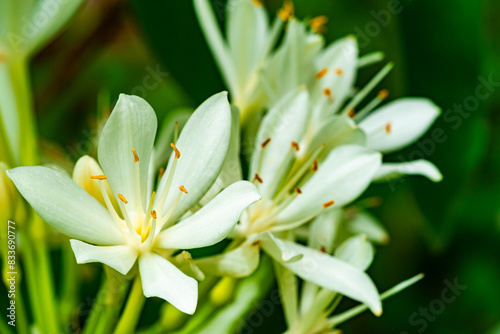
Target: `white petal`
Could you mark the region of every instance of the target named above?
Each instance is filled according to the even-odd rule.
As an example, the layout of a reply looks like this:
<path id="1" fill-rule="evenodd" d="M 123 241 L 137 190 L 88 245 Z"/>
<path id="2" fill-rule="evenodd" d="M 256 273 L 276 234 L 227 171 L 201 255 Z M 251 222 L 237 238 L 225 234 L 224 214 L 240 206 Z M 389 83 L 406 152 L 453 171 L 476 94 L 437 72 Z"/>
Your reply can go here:
<path id="1" fill-rule="evenodd" d="M 7 171 L 8 176 L 13 180 L 18 190 L 39 215 L 44 220 L 58 231 L 72 238 L 79 239 L 91 243 L 101 245 L 117 245 L 123 243 L 123 237 L 116 223 L 105 208 L 96 200 L 66 175 L 60 172 L 47 167 L 35 166 L 20 167 Z"/>
<path id="2" fill-rule="evenodd" d="M 227 44 L 224 40 L 217 21 L 210 3 L 208 0 L 194 0 L 194 8 L 199 22 L 205 37 L 208 43 L 220 70 L 231 92 L 236 91 L 237 83 L 237 79 L 234 61 L 232 58 Z"/>
<path id="3" fill-rule="evenodd" d="M 366 133 L 368 137 L 367 144 L 368 147 L 385 153 L 394 151 L 402 148 L 412 143 L 424 134 L 440 114 L 440 108 L 433 104 L 430 100 L 423 98 L 407 98 L 394 101 L 376 110 L 362 121 L 358 124 Z M 386 127 L 391 129 L 386 132 Z M 388 122 L 391 125 L 387 126 Z"/>
<path id="4" fill-rule="evenodd" d="M 222 240 L 231 232 L 238 221 L 243 211 L 251 204 L 260 199 L 260 195 L 255 187 L 251 182 L 245 181 L 239 181 L 228 187 L 205 206 L 194 214 L 186 219 L 160 233 L 157 243 L 158 247 L 169 249 L 187 249 L 203 247 L 212 245 Z"/>
<path id="5" fill-rule="evenodd" d="M 141 277 L 144 295 L 147 297 L 158 297 L 167 301 L 182 312 L 189 314 L 193 314 L 196 308 L 198 296 L 198 284 L 196 280 L 186 275 L 171 263 L 159 255 L 152 253 L 145 253 L 140 256 L 139 261 L 139 269 Z"/>
<path id="6" fill-rule="evenodd" d="M 176 144 L 181 155 L 178 161 L 171 187 L 164 206 L 165 211 L 173 204 L 179 192 L 179 186 L 184 185 L 189 194 L 183 195 L 173 215 L 173 220 L 177 219 L 198 202 L 202 198 L 212 185 L 220 172 L 228 150 L 231 128 L 231 113 L 226 91 L 208 98 L 201 106 L 197 108 L 184 127 Z M 161 180 L 157 197 L 161 195 L 174 160 L 174 153 L 172 153 L 165 175 Z"/>
<path id="7" fill-rule="evenodd" d="M 150 162 L 157 126 L 156 116 L 150 105 L 140 97 L 121 94 L 117 103 L 104 127 L 99 141 L 98 152 L 99 161 L 107 177 L 115 196 L 120 192 L 130 203 L 126 206 L 135 209 L 138 203 L 142 200 L 142 208 L 146 207 L 148 176 Z M 139 163 L 140 184 L 136 192 L 135 164 L 132 149 L 135 149 L 139 157 Z"/>
<path id="8" fill-rule="evenodd" d="M 321 164 L 318 169 L 302 188 L 302 194 L 296 197 L 277 217 L 277 221 L 281 223 L 299 221 L 313 217 L 318 214 L 323 210 L 323 204 L 332 200 L 335 201 L 334 207 L 342 207 L 358 197 L 368 186 L 381 163 L 381 155 L 378 153 L 357 145 L 346 145 L 337 148 L 329 154 L 325 161 Z"/>
<path id="9" fill-rule="evenodd" d="M 303 254 L 303 258 L 294 262 L 284 262 L 281 258 L 277 257 L 272 253 L 270 254 L 273 258 L 303 279 L 314 283 L 330 290 L 335 291 L 368 305 L 375 314 L 381 313 L 381 304 L 378 292 L 372 281 L 364 272 L 349 264 L 336 258 L 315 250 L 300 245 L 289 241 L 280 240 L 289 250 L 298 253 Z"/>
<path id="10" fill-rule="evenodd" d="M 388 243 L 390 238 L 388 232 L 376 218 L 366 212 L 357 212 L 352 220 L 348 223 L 347 227 L 351 233 L 356 234 L 363 234 L 367 236 L 369 240 L 376 243 L 383 244 Z"/>
<path id="11" fill-rule="evenodd" d="M 70 240 L 71 246 L 76 257 L 77 263 L 81 264 L 86 263 L 101 262 L 116 270 L 123 275 L 127 274 L 134 264 L 137 258 L 138 254 L 133 248 L 126 245 L 110 246 L 95 246 L 74 239 Z"/>
<path id="12" fill-rule="evenodd" d="M 294 262 L 299 260 L 304 256 L 300 253 L 295 250 L 288 247 L 286 243 L 282 240 L 276 237 L 270 232 L 263 232 L 258 235 L 258 240 L 260 240 L 263 249 L 274 258 L 284 262 Z"/>
<path id="13" fill-rule="evenodd" d="M 341 260 L 350 264 L 365 272 L 372 262 L 373 261 L 374 253 L 373 247 L 364 235 L 358 235 L 350 238 L 346 240 L 340 245 L 336 248 L 335 252 L 335 256 Z"/>
<path id="14" fill-rule="evenodd" d="M 259 256 L 260 248 L 253 242 L 247 241 L 237 248 L 226 253 L 194 260 L 194 262 L 204 273 L 212 275 L 238 277 L 244 277 L 253 273 L 258 266 L 259 262 Z"/>
<path id="15" fill-rule="evenodd" d="M 278 172 L 286 170 L 283 166 L 291 157 L 291 141 L 299 142 L 304 131 L 308 116 L 309 99 L 307 90 L 305 90 L 303 86 L 292 91 L 279 101 L 269 112 L 264 118 L 259 128 L 259 132 L 257 136 L 256 145 L 252 158 L 252 165 L 250 178 L 253 178 L 254 174 L 258 172 L 264 183 L 257 185 L 264 198 L 271 197 L 278 185 L 281 178 Z M 261 144 L 269 138 L 272 139 L 263 150 Z"/>
<path id="16" fill-rule="evenodd" d="M 200 205 L 204 206 L 225 188 L 235 182 L 242 180 L 242 168 L 240 158 L 240 124 L 239 109 L 235 107 L 231 107 L 231 135 L 228 150 L 221 172 L 212 186 L 200 201 Z"/>
<path id="17" fill-rule="evenodd" d="M 326 253 L 330 254 L 333 250 L 334 243 L 337 236 L 340 225 L 342 221 L 342 210 L 334 210 L 332 209 L 321 214 L 316 217 L 311 224 L 310 227 L 308 246 L 314 249 L 320 250 L 323 249 Z"/>
<path id="18" fill-rule="evenodd" d="M 401 163 L 383 163 L 382 165 L 375 175 L 373 180 L 382 182 L 386 181 L 406 175 L 420 175 L 426 177 L 431 180 L 435 182 L 440 182 L 443 177 L 439 170 L 435 165 L 430 162 L 426 160 L 416 160 L 416 161 Z"/>

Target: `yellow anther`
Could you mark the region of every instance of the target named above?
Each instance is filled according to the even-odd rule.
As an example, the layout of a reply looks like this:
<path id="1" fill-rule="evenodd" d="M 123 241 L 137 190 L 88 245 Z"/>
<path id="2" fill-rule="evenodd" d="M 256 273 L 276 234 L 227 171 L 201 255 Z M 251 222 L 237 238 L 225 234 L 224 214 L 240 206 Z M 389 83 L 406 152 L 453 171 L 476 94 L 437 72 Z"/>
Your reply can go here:
<path id="1" fill-rule="evenodd" d="M 391 122 L 387 122 L 387 124 L 385 126 L 385 130 L 386 134 L 390 134 L 391 132 L 392 125 Z"/>
<path id="2" fill-rule="evenodd" d="M 334 205 L 335 201 L 331 200 L 332 201 L 329 201 L 323 204 L 323 207 L 326 208 L 330 207 L 330 206 Z"/>
<path id="3" fill-rule="evenodd" d="M 347 115 L 351 118 L 353 118 L 354 117 L 356 113 L 354 109 L 352 107 L 350 110 L 349 108 Z"/>
<path id="4" fill-rule="evenodd" d="M 257 7 L 264 7 L 263 3 L 261 1 L 257 0 L 252 0 L 252 4 Z"/>
<path id="5" fill-rule="evenodd" d="M 386 89 L 381 90 L 378 94 L 378 96 L 380 99 L 384 99 L 388 97 L 389 93 L 390 92 Z"/>
<path id="6" fill-rule="evenodd" d="M 263 182 L 262 178 L 260 177 L 258 173 L 255 173 L 253 181 L 257 181 L 258 183 L 262 184 Z"/>
<path id="7" fill-rule="evenodd" d="M 94 176 L 90 176 L 91 179 L 100 180 L 106 180 L 107 178 L 107 176 L 105 175 L 98 175 Z"/>
<path id="8" fill-rule="evenodd" d="M 138 156 L 136 151 L 135 149 L 131 149 L 132 152 L 134 156 L 134 161 L 135 163 L 139 162 L 139 156 Z"/>
<path id="9" fill-rule="evenodd" d="M 127 204 L 128 202 L 124 196 L 122 194 L 118 193 L 118 197 L 123 203 Z"/>
<path id="10" fill-rule="evenodd" d="M 160 168 L 159 173 L 159 178 L 163 177 L 163 176 L 165 172 L 165 168 L 161 167 L 163 168 Z"/>
<path id="11" fill-rule="evenodd" d="M 324 33 L 326 29 L 325 26 L 325 25 L 328 21 L 328 17 L 323 15 L 319 16 L 318 16 L 310 20 L 309 24 L 312 30 L 317 33 Z"/>
<path id="12" fill-rule="evenodd" d="M 283 21 L 287 21 L 294 16 L 294 7 L 293 2 L 289 0 L 285 0 L 283 4 L 283 7 L 278 11 L 278 15 Z"/>
<path id="13" fill-rule="evenodd" d="M 330 88 L 324 88 L 323 92 L 326 97 L 331 98 L 332 96 L 332 92 Z"/>
<path id="14" fill-rule="evenodd" d="M 186 195 L 188 192 L 184 186 L 185 185 L 181 185 L 179 188 L 179 190 L 185 193 Z"/>
<path id="15" fill-rule="evenodd" d="M 267 138 L 261 145 L 262 150 L 263 149 L 271 142 L 271 138 Z"/>
<path id="16" fill-rule="evenodd" d="M 336 70 L 335 68 L 335 73 L 338 75 L 343 75 L 343 73 L 344 73 L 342 69 L 338 68 Z"/>
<path id="17" fill-rule="evenodd" d="M 319 71 L 316 75 L 316 79 L 320 79 L 325 76 L 328 72 L 328 68 L 323 68 L 323 69 Z"/>
<path id="18" fill-rule="evenodd" d="M 298 143 L 294 141 L 291 142 L 291 147 L 294 149 L 298 152 L 300 148 Z"/>
<path id="19" fill-rule="evenodd" d="M 302 194 L 302 190 L 298 187 L 297 187 L 294 189 L 297 194 Z"/>
<path id="20" fill-rule="evenodd" d="M 172 147 L 175 153 L 175 159 L 179 159 L 181 155 L 180 151 L 177 148 L 173 143 L 171 143 L 171 147 Z"/>
<path id="21" fill-rule="evenodd" d="M 315 172 L 318 170 L 318 161 L 316 160 L 313 161 L 312 171 Z"/>
<path id="22" fill-rule="evenodd" d="M 155 210 L 152 210 L 151 212 L 151 216 L 153 219 L 157 219 L 157 214 Z"/>

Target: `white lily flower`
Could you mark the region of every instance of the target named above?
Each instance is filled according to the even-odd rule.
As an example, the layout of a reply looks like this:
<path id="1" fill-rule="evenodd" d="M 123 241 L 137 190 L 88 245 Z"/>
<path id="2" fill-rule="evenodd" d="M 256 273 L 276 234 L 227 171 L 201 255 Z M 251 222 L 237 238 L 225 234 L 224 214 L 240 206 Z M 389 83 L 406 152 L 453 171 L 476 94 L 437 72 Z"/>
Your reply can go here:
<path id="1" fill-rule="evenodd" d="M 212 245 L 222 240 L 231 231 L 246 207 L 261 198 L 256 187 L 248 181 L 239 181 L 229 186 L 201 209 L 187 218 L 180 219 L 190 208 L 197 204 L 211 186 L 219 173 L 226 156 L 231 128 L 231 115 L 226 93 L 220 93 L 208 99 L 194 113 L 186 124 L 176 144 L 172 144 L 173 152 L 155 193 L 151 189 L 156 172 L 151 172 L 150 165 L 157 124 L 155 113 L 145 101 L 138 97 L 122 95 L 104 128 L 100 139 L 98 152 L 100 165 L 104 174 L 92 176 L 92 181 L 100 187 L 104 206 L 65 174 L 46 167 L 21 167 L 9 170 L 8 174 L 24 197 L 41 217 L 56 229 L 72 238 L 71 244 L 78 263 L 101 262 L 124 274 L 128 273 L 137 261 L 145 297 L 161 297 L 185 313 L 192 314 L 195 310 L 198 296 L 196 280 L 186 275 L 167 259 L 178 249 L 190 249 Z M 106 188 L 108 183 L 119 208 L 115 210 Z"/>

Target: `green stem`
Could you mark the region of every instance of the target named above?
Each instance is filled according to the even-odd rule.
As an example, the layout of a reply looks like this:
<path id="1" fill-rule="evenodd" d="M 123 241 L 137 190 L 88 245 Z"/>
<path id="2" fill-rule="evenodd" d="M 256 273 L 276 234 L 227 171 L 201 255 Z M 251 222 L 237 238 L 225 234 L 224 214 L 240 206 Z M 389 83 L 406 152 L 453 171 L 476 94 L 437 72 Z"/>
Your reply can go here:
<path id="1" fill-rule="evenodd" d="M 110 333 L 111 329 L 114 325 L 117 317 L 122 305 L 128 286 L 129 281 L 124 278 L 112 270 L 107 270 L 106 273 L 105 280 L 100 289 L 84 328 L 83 334 Z"/>
<path id="2" fill-rule="evenodd" d="M 44 314 L 40 299 L 36 273 L 37 273 L 33 251 L 31 241 L 21 230 L 19 233 L 19 243 L 23 245 L 22 252 L 22 262 L 24 263 L 25 275 L 27 283 L 29 297 L 31 302 L 30 303 L 35 323 L 38 324 L 40 332 L 47 332 Z"/>
<path id="3" fill-rule="evenodd" d="M 62 279 L 61 288 L 61 297 L 59 305 L 59 311 L 61 315 L 61 320 L 63 324 L 67 323 L 70 319 L 73 311 L 76 307 L 77 303 L 78 289 L 79 280 L 78 269 L 72 250 L 67 240 L 62 247 L 62 267 L 66 269 L 62 273 L 61 281 Z"/>
<path id="4" fill-rule="evenodd" d="M 31 236 L 33 243 L 34 250 L 36 251 L 38 263 L 36 275 L 38 281 L 39 287 L 40 300 L 49 333 L 60 333 L 60 324 L 56 305 L 56 301 L 53 282 L 54 282 L 51 269 L 52 269 L 49 251 L 47 248 L 46 241 L 45 227 L 44 223 L 33 210 L 33 219 L 31 232 Z"/>
<path id="5" fill-rule="evenodd" d="M 133 284 L 126 306 L 124 311 L 119 321 L 114 333 L 117 334 L 123 334 L 134 333 L 142 311 L 145 301 L 145 297 L 143 293 L 141 279 L 138 275 Z"/>
<path id="6" fill-rule="evenodd" d="M 22 289 L 21 291 L 20 285 L 17 290 L 16 299 L 15 298 L 16 304 L 16 308 L 17 312 L 16 319 L 16 326 L 18 330 L 18 333 L 30 333 L 28 321 L 28 317 L 24 303 Z"/>

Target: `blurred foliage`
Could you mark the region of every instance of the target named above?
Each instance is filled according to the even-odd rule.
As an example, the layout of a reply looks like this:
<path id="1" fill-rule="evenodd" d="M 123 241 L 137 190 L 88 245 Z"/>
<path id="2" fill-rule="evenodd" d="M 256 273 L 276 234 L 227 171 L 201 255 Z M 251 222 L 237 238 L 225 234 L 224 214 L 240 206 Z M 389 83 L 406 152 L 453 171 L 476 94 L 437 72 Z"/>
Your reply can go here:
<path id="1" fill-rule="evenodd" d="M 426 320 L 425 333 L 493 333 L 500 323 L 500 191 L 500 94 L 496 85 L 489 98 L 480 100 L 467 117 L 450 110 L 471 100 L 482 80 L 500 81 L 500 2 L 495 0 L 421 0 L 417 1 L 405 0 L 295 0 L 297 17 L 327 15 L 330 19 L 325 36 L 328 42 L 348 34 L 357 34 L 362 54 L 377 50 L 384 51 L 387 61 L 395 61 L 396 67 L 379 87 L 390 89 L 392 99 L 404 96 L 427 96 L 443 108 L 443 116 L 418 144 L 385 158 L 389 161 L 407 160 L 421 152 L 441 169 L 445 178 L 441 184 L 434 184 L 422 178 L 408 177 L 398 182 L 373 186 L 365 196 L 382 196 L 383 204 L 374 210 L 391 232 L 392 240 L 388 246 L 379 248 L 374 264 L 369 272 L 381 291 L 419 272 L 426 272 L 426 280 L 386 301 L 384 314 L 380 319 L 365 313 L 342 327 L 345 333 L 418 333 L 424 324 L 411 322 L 410 317 L 417 311 L 416 321 L 423 318 L 418 313 L 440 298 L 446 283 L 456 280 L 467 288 L 431 320 Z M 210 95 L 224 88 L 195 18 L 191 1 L 156 0 L 106 1 L 91 0 L 70 24 L 66 32 L 35 58 L 32 68 L 40 132 L 46 141 L 47 154 L 71 170 L 71 163 L 84 154 L 95 155 L 96 127 L 108 113 L 120 93 L 137 94 L 147 99 L 162 119 L 169 111 L 181 106 L 194 107 Z M 84 280 L 97 272 L 99 266 L 77 266 L 84 273 L 81 301 L 95 296 L 97 286 Z M 276 310 L 256 333 L 277 333 L 284 327 L 282 311 Z M 148 300 L 143 316 L 143 325 L 149 324 L 159 311 L 158 300 Z M 376 70 L 377 65 L 361 70 L 358 83 L 363 85 Z M 224 0 L 213 0 L 223 26 Z M 280 7 L 281 0 L 265 2 L 272 14 Z M 442 142 L 435 142 L 434 129 L 441 129 Z M 400 9 L 398 13 L 384 16 L 392 6 Z"/>

